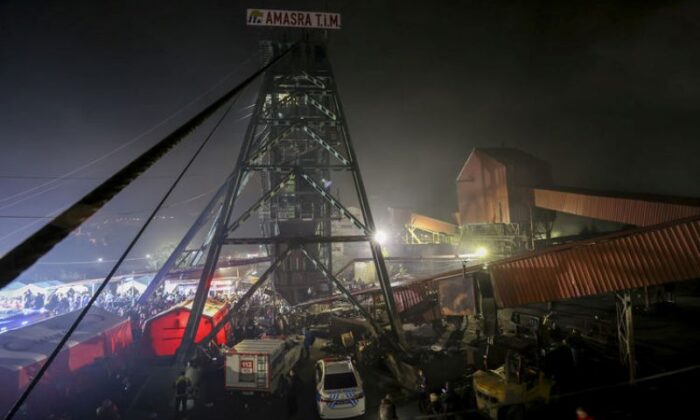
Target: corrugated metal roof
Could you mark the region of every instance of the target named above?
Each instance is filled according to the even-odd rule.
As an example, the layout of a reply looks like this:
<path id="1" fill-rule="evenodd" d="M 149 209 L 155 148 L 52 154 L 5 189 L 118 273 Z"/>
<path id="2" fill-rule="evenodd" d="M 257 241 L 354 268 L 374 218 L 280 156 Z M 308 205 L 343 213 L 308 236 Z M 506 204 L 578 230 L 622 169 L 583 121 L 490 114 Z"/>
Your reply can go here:
<path id="1" fill-rule="evenodd" d="M 689 219 L 621 232 L 589 240 L 554 247 L 525 256 L 507 259 L 491 263 L 489 268 L 497 301 L 500 307 L 510 307 L 533 303 L 580 297 L 691 279 L 700 277 L 700 216 Z"/>
<path id="2" fill-rule="evenodd" d="M 426 216 L 421 214 L 411 213 L 410 224 L 419 229 L 425 230 L 430 232 L 443 233 L 450 235 L 456 235 L 458 231 L 458 227 L 456 225 Z"/>
<path id="3" fill-rule="evenodd" d="M 700 215 L 700 200 L 687 198 L 660 196 L 610 193 L 570 189 L 536 188 L 534 192 L 534 201 L 536 207 L 598 219 L 639 226 L 650 226 L 669 221 Z"/>

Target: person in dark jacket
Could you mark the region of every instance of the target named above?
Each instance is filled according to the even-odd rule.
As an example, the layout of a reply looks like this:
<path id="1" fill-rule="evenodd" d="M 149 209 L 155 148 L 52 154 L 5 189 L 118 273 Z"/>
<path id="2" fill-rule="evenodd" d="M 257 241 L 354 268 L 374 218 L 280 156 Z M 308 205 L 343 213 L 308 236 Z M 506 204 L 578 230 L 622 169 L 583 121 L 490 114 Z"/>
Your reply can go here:
<path id="1" fill-rule="evenodd" d="M 418 406 L 421 413 L 425 413 L 428 403 L 428 381 L 422 369 L 419 369 L 417 373 L 416 388 L 417 393 L 418 391 Z"/>
<path id="2" fill-rule="evenodd" d="M 187 398 L 189 389 L 192 384 L 191 380 L 186 376 L 186 372 L 182 371 L 180 376 L 175 380 L 174 386 L 176 393 L 175 400 L 175 404 L 176 412 L 181 412 L 180 407 L 182 407 L 182 411 L 185 412 L 187 411 Z"/>
<path id="3" fill-rule="evenodd" d="M 302 358 L 309 358 L 310 354 L 310 348 L 313 344 L 315 341 L 315 337 L 313 333 L 313 332 L 306 328 L 305 328 L 303 332 L 304 339 L 303 340 L 303 349 Z"/>
<path id="4" fill-rule="evenodd" d="M 380 420 L 397 420 L 398 418 L 396 411 L 396 407 L 388 393 L 381 401 L 379 408 L 379 416 Z"/>
<path id="5" fill-rule="evenodd" d="M 300 394 L 301 384 L 300 380 L 294 369 L 291 369 L 288 374 L 286 379 L 287 391 L 287 413 L 290 418 L 295 416 L 298 410 L 298 395 Z"/>
<path id="6" fill-rule="evenodd" d="M 457 397 L 449 382 L 446 382 L 444 388 L 442 389 L 442 393 L 440 397 L 443 413 L 450 413 L 456 410 Z M 449 419 L 454 418 L 451 416 L 446 417 Z"/>

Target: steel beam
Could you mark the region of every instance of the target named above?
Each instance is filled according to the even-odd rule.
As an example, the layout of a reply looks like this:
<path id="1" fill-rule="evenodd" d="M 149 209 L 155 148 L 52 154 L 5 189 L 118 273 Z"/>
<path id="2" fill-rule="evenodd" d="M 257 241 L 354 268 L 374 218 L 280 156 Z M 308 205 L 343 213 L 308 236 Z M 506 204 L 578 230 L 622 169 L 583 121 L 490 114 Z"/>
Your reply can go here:
<path id="1" fill-rule="evenodd" d="M 326 150 L 345 166 L 349 166 L 350 162 L 339 152 L 331 145 L 328 143 L 319 135 L 313 130 L 307 126 L 305 126 L 301 129 L 310 136 L 312 140 L 316 142 Z"/>
<path id="2" fill-rule="evenodd" d="M 203 338 L 200 344 L 205 346 L 214 338 L 227 322 L 230 322 L 233 318 L 243 306 L 266 281 L 269 277 L 279 266 L 296 248 L 288 248 L 285 252 L 276 259 L 260 277 L 248 290 L 241 298 L 237 300 L 224 317 L 214 326 L 209 334 Z"/>
<path id="3" fill-rule="evenodd" d="M 370 235 L 370 231 L 367 226 L 358 219 L 346 208 L 341 203 L 341 202 L 328 192 L 310 176 L 298 170 L 298 175 L 307 182 L 328 202 L 337 209 L 359 229 L 363 231 L 366 235 Z"/>
<path id="4" fill-rule="evenodd" d="M 212 116 L 236 95 L 271 67 L 275 65 L 293 49 L 297 48 L 296 44 L 284 51 L 264 66 L 251 74 L 244 80 L 176 129 L 135 159 L 119 170 L 113 175 L 58 215 L 50 220 L 43 226 L 0 258 L 0 289 L 3 288 L 47 253 L 121 191 L 174 147 L 191 132 Z"/>
<path id="5" fill-rule="evenodd" d="M 630 290 L 614 294 L 616 298 L 617 326 L 621 362 L 628 367 L 629 377 L 630 382 L 636 382 L 636 363 L 634 337 L 633 312 Z"/>
<path id="6" fill-rule="evenodd" d="M 234 170 L 234 176 L 228 182 L 220 216 L 216 221 L 215 242 L 210 246 L 193 302 L 192 307 L 180 346 L 177 351 L 176 358 L 177 365 L 184 365 L 190 357 L 202 314 L 205 306 L 213 276 L 217 266 L 218 260 L 226 235 L 231 216 L 231 212 L 246 174 L 243 168 L 251 153 L 251 148 L 254 137 L 254 124 L 250 123 L 248 127 L 244 142 L 239 153 L 237 163 Z M 261 111 L 265 96 L 263 89 L 259 91 L 254 114 L 251 121 L 254 121 Z M 265 77 L 264 86 L 269 76 L 269 71 Z"/>
<path id="7" fill-rule="evenodd" d="M 312 255 L 308 253 L 306 249 L 302 247 L 301 250 L 304 255 L 313 263 L 315 267 L 321 271 L 327 279 L 333 283 L 341 292 L 344 296 L 371 324 L 377 334 L 382 334 L 383 330 L 376 322 L 371 315 L 359 302 L 353 295 L 328 269 L 322 262 Z"/>
<path id="8" fill-rule="evenodd" d="M 143 294 L 139 297 L 138 304 L 141 305 L 145 304 L 152 294 L 158 287 L 170 270 L 174 267 L 178 257 L 184 252 L 187 246 L 200 229 L 209 214 L 225 190 L 228 179 L 219 189 L 212 198 L 204 209 L 199 215 L 193 224 L 185 234 L 174 250 L 170 255 L 164 264 L 149 284 Z"/>
<path id="9" fill-rule="evenodd" d="M 370 241 L 370 245 L 377 272 L 378 279 L 382 290 L 382 294 L 387 308 L 387 312 L 393 333 L 401 346 L 407 348 L 404 337 L 402 324 L 396 308 L 396 305 L 391 286 L 390 280 L 380 245 L 374 241 Z M 360 207 L 367 227 L 372 233 L 376 232 L 374 221 L 360 171 L 357 159 L 346 124 L 343 120 L 339 127 L 346 139 L 345 143 L 346 151 L 349 160 L 354 167 L 352 172 L 355 188 L 358 194 Z M 336 98 L 336 106 L 342 116 L 344 114 L 342 104 L 338 96 Z M 337 92 L 334 81 L 332 88 Z"/>
<path id="10" fill-rule="evenodd" d="M 253 204 L 249 209 L 245 211 L 228 227 L 226 229 L 229 234 L 232 233 L 240 227 L 240 224 L 246 221 L 250 217 L 252 213 L 256 211 L 267 201 L 273 197 L 292 179 L 294 175 L 293 173 L 289 173 L 285 178 L 271 189 L 267 191 L 264 195 Z"/>
<path id="11" fill-rule="evenodd" d="M 248 165 L 244 168 L 249 171 L 274 172 L 288 172 L 294 170 L 299 166 L 292 164 L 287 164 L 285 165 Z M 339 171 L 347 171 L 352 170 L 352 166 L 342 165 L 305 165 L 303 170 L 310 171 L 320 171 L 324 170 Z"/>
<path id="12" fill-rule="evenodd" d="M 224 243 L 228 245 L 266 245 L 292 243 L 293 244 L 327 243 L 354 242 L 368 242 L 371 238 L 366 235 L 353 235 L 349 236 L 334 236 L 330 237 L 324 236 L 294 237 L 285 237 L 235 238 L 225 238 Z"/>

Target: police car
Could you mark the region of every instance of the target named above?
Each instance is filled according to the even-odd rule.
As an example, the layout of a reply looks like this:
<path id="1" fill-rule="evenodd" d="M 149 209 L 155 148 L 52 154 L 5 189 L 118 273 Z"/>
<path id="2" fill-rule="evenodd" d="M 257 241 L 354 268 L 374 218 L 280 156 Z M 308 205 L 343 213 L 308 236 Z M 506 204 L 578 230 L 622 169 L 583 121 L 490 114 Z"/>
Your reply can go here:
<path id="1" fill-rule="evenodd" d="M 365 413 L 365 398 L 360 377 L 350 359 L 327 358 L 317 361 L 315 368 L 316 398 L 319 416 L 323 419 L 336 419 L 360 416 Z"/>

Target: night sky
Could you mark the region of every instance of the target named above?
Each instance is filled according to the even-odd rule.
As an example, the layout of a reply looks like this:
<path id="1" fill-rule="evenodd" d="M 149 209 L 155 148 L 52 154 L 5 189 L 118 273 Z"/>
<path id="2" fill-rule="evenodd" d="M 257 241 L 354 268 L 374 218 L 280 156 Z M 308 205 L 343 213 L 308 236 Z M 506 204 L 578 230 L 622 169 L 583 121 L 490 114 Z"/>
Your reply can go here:
<path id="1" fill-rule="evenodd" d="M 700 71 L 700 2 L 574 2 L 376 1 L 276 2 L 193 1 L 189 2 L 5 0 L 0 7 L 0 253 L 5 252 L 47 219 L 36 219 L 71 203 L 147 148 L 206 103 L 260 64 L 256 52 L 260 31 L 245 27 L 245 7 L 327 10 L 342 13 L 343 30 L 331 32 L 328 48 L 372 206 L 381 220 L 387 206 L 406 206 L 447 220 L 456 208 L 454 181 L 472 147 L 518 147 L 552 163 L 557 184 L 590 188 L 700 197 L 700 140 Z M 178 237 L 211 193 L 233 167 L 254 91 L 250 90 L 238 101 L 235 116 L 225 125 L 171 202 L 186 202 L 169 210 L 175 221 L 158 222 L 170 238 Z M 146 213 L 202 138 L 196 133 L 100 213 L 103 218 Z M 126 144 L 124 148 L 59 182 L 52 181 Z M 191 102 L 228 75 L 227 79 L 199 101 Z M 125 245 L 132 228 L 114 242 Z"/>

